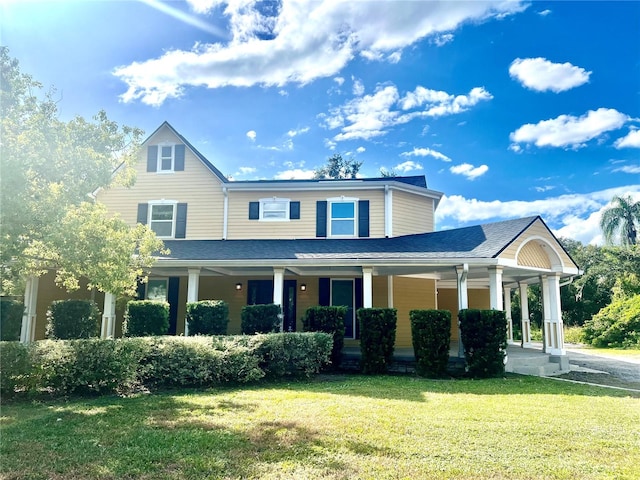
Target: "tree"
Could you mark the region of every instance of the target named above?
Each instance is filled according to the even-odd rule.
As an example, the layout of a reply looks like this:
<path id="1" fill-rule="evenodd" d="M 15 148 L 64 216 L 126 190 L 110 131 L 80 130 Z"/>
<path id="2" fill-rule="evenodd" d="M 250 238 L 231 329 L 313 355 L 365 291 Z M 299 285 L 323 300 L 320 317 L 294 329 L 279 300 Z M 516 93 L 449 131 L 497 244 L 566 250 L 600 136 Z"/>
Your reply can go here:
<path id="1" fill-rule="evenodd" d="M 603 212 L 600 223 L 605 239 L 608 244 L 614 243 L 614 238 L 619 235 L 621 244 L 624 245 L 636 245 L 638 240 L 637 236 L 640 223 L 640 201 L 634 202 L 632 196 L 614 196 L 609 207 Z"/>
<path id="2" fill-rule="evenodd" d="M 7 47 L 0 47 L 0 137 L 2 141 L 0 160 L 0 264 L 2 271 L 1 294 L 16 294 L 19 290 L 20 278 L 31 274 L 39 275 L 49 269 L 57 269 L 57 282 L 71 290 L 78 288 L 80 277 L 88 278 L 90 287 L 116 294 L 130 293 L 135 290 L 136 276 L 151 265 L 153 252 L 162 248 L 162 243 L 145 227 L 129 228 L 121 219 L 108 217 L 105 207 L 92 200 L 91 193 L 114 184 L 131 185 L 134 179 L 132 166 L 137 159 L 137 153 L 143 132 L 139 129 L 120 125 L 108 119 L 104 111 L 99 112 L 91 122 L 79 117 L 64 121 L 58 118 L 58 109 L 53 90 L 42 93 L 42 85 L 20 70 L 18 60 L 10 58 Z"/>
<path id="3" fill-rule="evenodd" d="M 343 159 L 342 154 L 337 153 L 328 158 L 326 165 L 318 169 L 314 170 L 314 179 L 355 179 L 363 162 L 358 162 L 354 159 Z"/>

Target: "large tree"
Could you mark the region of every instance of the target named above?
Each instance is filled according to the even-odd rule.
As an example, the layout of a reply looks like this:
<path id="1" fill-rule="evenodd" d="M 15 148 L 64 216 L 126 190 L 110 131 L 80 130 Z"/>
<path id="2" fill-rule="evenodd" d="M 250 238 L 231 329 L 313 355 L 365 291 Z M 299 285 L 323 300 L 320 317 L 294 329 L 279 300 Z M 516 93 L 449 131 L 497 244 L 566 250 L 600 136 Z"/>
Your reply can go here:
<path id="1" fill-rule="evenodd" d="M 355 179 L 363 162 L 358 162 L 354 159 L 344 159 L 341 154 L 337 153 L 327 159 L 327 163 L 322 167 L 314 170 L 314 179 Z"/>
<path id="2" fill-rule="evenodd" d="M 19 279 L 32 274 L 38 275 L 49 269 L 57 269 L 59 283 L 71 290 L 78 288 L 80 277 L 88 278 L 89 287 L 118 294 L 129 293 L 135 289 L 136 279 L 153 261 L 152 255 L 163 245 L 147 227 L 130 228 L 119 219 L 108 216 L 106 210 L 92 198 L 92 193 L 115 184 L 131 185 L 134 179 L 133 167 L 143 133 L 140 129 L 117 125 L 102 110 L 90 122 L 79 116 L 65 122 L 59 118 L 55 90 L 44 91 L 41 84 L 20 70 L 18 61 L 10 57 L 7 47 L 0 47 L 0 235 L 0 265 L 2 269 L 2 294 L 14 294 L 19 292 Z"/>
<path id="3" fill-rule="evenodd" d="M 638 240 L 638 231 L 640 227 L 640 201 L 635 202 L 629 194 L 628 196 L 614 196 L 609 207 L 603 212 L 600 223 L 606 242 L 610 244 L 614 243 L 615 238 L 619 236 L 621 245 L 636 245 Z"/>

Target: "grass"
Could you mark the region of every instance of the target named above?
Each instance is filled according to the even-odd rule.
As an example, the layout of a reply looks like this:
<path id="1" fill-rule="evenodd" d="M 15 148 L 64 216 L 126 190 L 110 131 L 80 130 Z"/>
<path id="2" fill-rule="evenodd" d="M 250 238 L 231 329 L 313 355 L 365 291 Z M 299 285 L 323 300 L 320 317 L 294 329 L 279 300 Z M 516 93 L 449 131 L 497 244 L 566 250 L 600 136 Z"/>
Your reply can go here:
<path id="1" fill-rule="evenodd" d="M 503 379 L 430 381 L 409 376 L 364 377 L 354 376 L 326 376 L 304 381 L 202 391 L 180 391 L 126 398 L 108 397 L 37 403 L 19 403 L 2 406 L 0 479 L 149 479 L 256 478 L 279 479 L 326 478 L 330 479 L 511 478 L 543 479 L 640 478 L 640 399 L 623 392 L 513 375 Z"/>

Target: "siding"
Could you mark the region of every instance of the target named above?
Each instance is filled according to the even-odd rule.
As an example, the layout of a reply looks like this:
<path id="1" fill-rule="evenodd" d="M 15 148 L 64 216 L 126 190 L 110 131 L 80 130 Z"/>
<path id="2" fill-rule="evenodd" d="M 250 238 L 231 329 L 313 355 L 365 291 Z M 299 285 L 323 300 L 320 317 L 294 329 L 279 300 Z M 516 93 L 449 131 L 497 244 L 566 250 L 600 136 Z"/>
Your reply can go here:
<path id="1" fill-rule="evenodd" d="M 433 199 L 410 193 L 396 190 L 393 190 L 392 199 L 392 219 L 393 237 L 398 236 L 419 233 L 427 233 L 434 231 L 433 206 Z"/>
<path id="2" fill-rule="evenodd" d="M 136 183 L 132 188 L 116 187 L 100 191 L 97 199 L 108 207 L 109 212 L 118 213 L 128 225 L 135 225 L 137 218 L 137 204 L 155 200 L 166 199 L 188 204 L 186 234 L 186 239 L 221 239 L 223 224 L 223 197 L 220 180 L 187 148 L 185 154 L 185 170 L 171 173 L 146 172 L 146 148 L 143 148 L 136 166 Z M 179 139 L 173 135 L 169 129 L 165 127 L 150 140 L 149 144 L 161 143 L 165 141 L 181 143 Z"/>
<path id="3" fill-rule="evenodd" d="M 396 347 L 412 347 L 411 327 L 409 313 L 412 309 L 432 309 L 436 308 L 436 299 L 435 280 L 404 277 L 395 276 L 393 280 L 394 302 L 394 306 L 397 310 L 397 318 Z"/>
<path id="4" fill-rule="evenodd" d="M 519 265 L 536 267 L 540 268 L 551 269 L 551 263 L 547 254 L 541 245 L 535 241 L 531 241 L 524 245 L 520 251 L 517 260 Z"/>
<path id="5" fill-rule="evenodd" d="M 451 340 L 458 340 L 458 331 L 457 320 L 458 310 L 457 289 L 447 289 L 439 288 L 437 294 L 438 309 L 447 310 L 451 311 Z M 469 308 L 480 309 L 490 309 L 489 289 L 468 289 L 468 300 Z"/>

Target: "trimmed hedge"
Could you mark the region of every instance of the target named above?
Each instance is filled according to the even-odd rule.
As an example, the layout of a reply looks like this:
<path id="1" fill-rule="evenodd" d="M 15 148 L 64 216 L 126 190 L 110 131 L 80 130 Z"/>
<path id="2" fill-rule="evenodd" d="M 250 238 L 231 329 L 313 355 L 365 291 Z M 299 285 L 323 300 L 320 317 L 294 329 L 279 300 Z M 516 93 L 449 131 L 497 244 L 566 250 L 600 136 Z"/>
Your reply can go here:
<path id="1" fill-rule="evenodd" d="M 331 368 L 338 369 L 341 363 L 344 343 L 345 326 L 344 319 L 348 308 L 344 306 L 314 306 L 308 308 L 303 319 L 303 330 L 309 332 L 323 332 L 331 334 L 333 339 L 333 346 L 331 354 Z"/>
<path id="2" fill-rule="evenodd" d="M 485 378 L 504 374 L 507 343 L 507 322 L 505 312 L 500 310 L 490 310 L 464 309 L 458 313 L 458 319 L 460 323 L 461 339 L 463 343 L 468 374 L 473 377 Z"/>
<path id="3" fill-rule="evenodd" d="M 226 335 L 229 319 L 229 308 L 227 302 L 220 300 L 204 300 L 198 302 L 188 303 L 186 309 L 186 317 L 188 324 L 190 335 Z"/>
<path id="4" fill-rule="evenodd" d="M 445 375 L 449 359 L 449 351 L 451 331 L 451 312 L 447 310 L 410 310 L 410 315 L 413 347 L 416 360 L 416 370 L 418 375 L 430 377 L 440 377 Z"/>
<path id="5" fill-rule="evenodd" d="M 258 305 L 248 305 L 243 307 L 241 313 L 241 333 L 250 335 L 264 333 L 274 333 L 280 331 L 281 320 L 280 317 L 281 309 L 279 305 L 273 304 L 262 304 Z"/>
<path id="6" fill-rule="evenodd" d="M 88 394 L 118 393 L 123 394 L 162 387 L 204 387 L 230 383 L 244 383 L 256 381 L 264 377 L 316 374 L 329 359 L 332 343 L 331 335 L 324 333 L 277 333 L 264 335 L 219 337 L 160 337 L 72 340 L 47 340 L 24 344 L 16 342 L 3 342 L 0 346 L 0 397 L 6 399 L 16 396 Z"/>
<path id="7" fill-rule="evenodd" d="M 47 338 L 65 340 L 98 337 L 100 332 L 100 312 L 96 304 L 90 300 L 60 300 L 52 302 L 47 313 L 47 322 L 46 334 Z"/>
<path id="8" fill-rule="evenodd" d="M 360 328 L 361 369 L 364 374 L 373 374 L 386 373 L 392 361 L 395 342 L 397 319 L 397 310 L 393 308 L 362 308 L 357 310 L 357 317 L 359 322 Z"/>
<path id="9" fill-rule="evenodd" d="M 601 310 L 585 323 L 583 331 L 585 341 L 599 348 L 640 348 L 640 295 L 635 295 L 630 298 L 615 300 L 609 305 Z"/>
<path id="10" fill-rule="evenodd" d="M 169 327 L 169 304 L 165 302 L 161 302 L 146 300 L 134 300 L 127 303 L 126 311 L 123 326 L 123 334 L 128 337 L 138 337 L 158 335 L 167 335 Z"/>
<path id="11" fill-rule="evenodd" d="M 20 337 L 22 323 L 22 319 L 24 311 L 24 304 L 20 301 L 8 299 L 0 299 L 0 341 L 18 341 Z"/>

